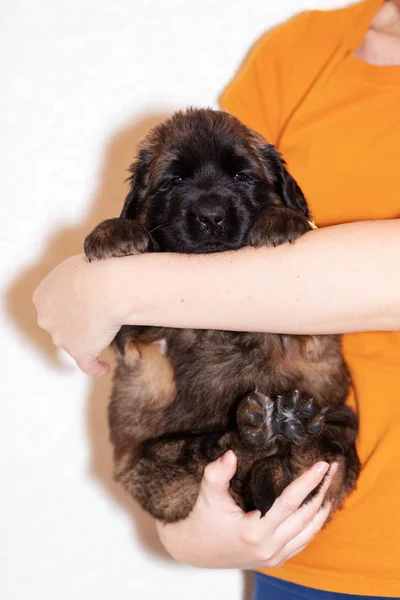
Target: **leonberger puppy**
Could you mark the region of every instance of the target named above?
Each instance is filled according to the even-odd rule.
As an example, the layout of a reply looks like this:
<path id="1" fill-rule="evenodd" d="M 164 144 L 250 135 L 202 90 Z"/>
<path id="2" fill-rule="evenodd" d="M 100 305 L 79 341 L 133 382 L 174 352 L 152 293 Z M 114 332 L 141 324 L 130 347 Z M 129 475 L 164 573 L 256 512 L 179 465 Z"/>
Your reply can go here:
<path id="1" fill-rule="evenodd" d="M 354 488 L 360 467 L 356 449 L 357 417 L 345 403 L 351 383 L 348 369 L 341 353 L 341 337 L 330 335 L 291 335 L 150 327 L 123 326 L 113 342 L 118 357 L 109 409 L 109 423 L 115 459 L 115 476 L 146 510 L 165 523 L 187 518 L 194 505 L 205 466 L 231 448 L 236 454 L 239 466 L 229 488 L 234 500 L 246 511 L 257 509 L 264 515 L 284 488 L 319 459 L 340 464 L 326 497 L 334 510 L 341 506 L 346 495 Z M 139 147 L 137 161 L 131 166 L 130 189 L 119 218 L 103 221 L 86 238 L 84 248 L 89 261 L 148 252 L 211 253 L 236 250 L 245 246 L 273 246 L 294 241 L 312 228 L 309 211 L 305 197 L 276 149 L 258 134 L 226 112 L 205 109 L 178 112 L 151 131 Z"/>

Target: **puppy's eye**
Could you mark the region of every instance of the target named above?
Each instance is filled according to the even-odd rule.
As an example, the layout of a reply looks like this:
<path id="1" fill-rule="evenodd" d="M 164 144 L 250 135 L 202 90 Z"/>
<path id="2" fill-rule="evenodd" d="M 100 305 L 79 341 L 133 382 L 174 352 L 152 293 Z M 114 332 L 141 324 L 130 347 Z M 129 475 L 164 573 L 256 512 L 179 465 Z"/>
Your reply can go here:
<path id="1" fill-rule="evenodd" d="M 183 182 L 183 178 L 182 178 L 179 176 L 172 178 L 169 183 L 173 186 L 177 186 L 179 185 Z"/>
<path id="2" fill-rule="evenodd" d="M 248 182 L 252 180 L 251 176 L 243 172 L 238 172 L 240 173 L 236 173 L 234 176 L 235 181 L 242 182 Z"/>
<path id="3" fill-rule="evenodd" d="M 180 176 L 176 176 L 170 179 L 166 179 L 161 183 L 159 185 L 157 189 L 157 190 L 161 192 L 165 192 L 169 191 L 173 187 L 179 186 L 179 185 L 183 183 L 184 179 Z"/>

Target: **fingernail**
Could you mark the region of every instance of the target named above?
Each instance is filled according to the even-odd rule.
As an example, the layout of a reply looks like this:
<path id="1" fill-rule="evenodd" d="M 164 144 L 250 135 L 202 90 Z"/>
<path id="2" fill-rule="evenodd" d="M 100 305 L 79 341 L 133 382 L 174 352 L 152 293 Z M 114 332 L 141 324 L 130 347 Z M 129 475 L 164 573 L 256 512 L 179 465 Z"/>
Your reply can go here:
<path id="1" fill-rule="evenodd" d="M 337 462 L 333 463 L 332 464 L 329 471 L 329 475 L 333 476 L 337 471 L 339 466 Z"/>
<path id="2" fill-rule="evenodd" d="M 219 459 L 219 461 L 222 465 L 226 466 L 225 465 L 229 460 L 229 455 L 230 455 L 232 451 L 230 450 L 229 450 L 223 454 Z"/>
<path id="3" fill-rule="evenodd" d="M 326 462 L 322 461 L 317 463 L 316 464 L 314 467 L 316 474 L 320 475 L 326 473 L 329 467 L 329 464 Z"/>

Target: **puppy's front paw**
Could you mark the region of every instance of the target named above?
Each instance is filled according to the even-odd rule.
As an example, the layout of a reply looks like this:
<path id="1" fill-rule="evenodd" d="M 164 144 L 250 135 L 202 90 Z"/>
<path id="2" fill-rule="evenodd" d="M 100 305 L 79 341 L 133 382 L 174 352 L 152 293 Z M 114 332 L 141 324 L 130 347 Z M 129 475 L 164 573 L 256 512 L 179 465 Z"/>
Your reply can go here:
<path id="1" fill-rule="evenodd" d="M 248 244 L 255 247 L 266 246 L 273 246 L 275 247 L 287 242 L 292 243 L 306 232 L 311 230 L 313 227 L 306 217 L 297 212 L 293 209 L 281 206 L 271 206 L 258 216 L 249 233 Z"/>
<path id="2" fill-rule="evenodd" d="M 150 236 L 143 226 L 129 219 L 117 218 L 106 220 L 97 225 L 86 238 L 84 244 L 84 251 L 89 261 L 98 260 L 114 257 L 119 257 L 144 253 L 153 250 L 152 240 Z"/>

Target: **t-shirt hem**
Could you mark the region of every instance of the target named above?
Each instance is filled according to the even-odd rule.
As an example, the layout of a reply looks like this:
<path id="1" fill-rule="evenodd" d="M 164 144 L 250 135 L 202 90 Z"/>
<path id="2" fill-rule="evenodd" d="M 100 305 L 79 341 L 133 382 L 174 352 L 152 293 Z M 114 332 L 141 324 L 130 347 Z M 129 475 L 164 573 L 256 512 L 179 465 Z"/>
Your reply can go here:
<path id="1" fill-rule="evenodd" d="M 388 578 L 384 576 L 368 578 L 342 575 L 338 576 L 333 576 L 329 571 L 318 571 L 318 573 L 311 569 L 303 568 L 292 567 L 281 567 L 277 569 L 263 569 L 259 571 L 266 575 L 299 585 L 323 591 L 345 594 L 351 594 L 365 596 L 377 596 L 385 598 L 400 599 L 400 579 Z"/>

